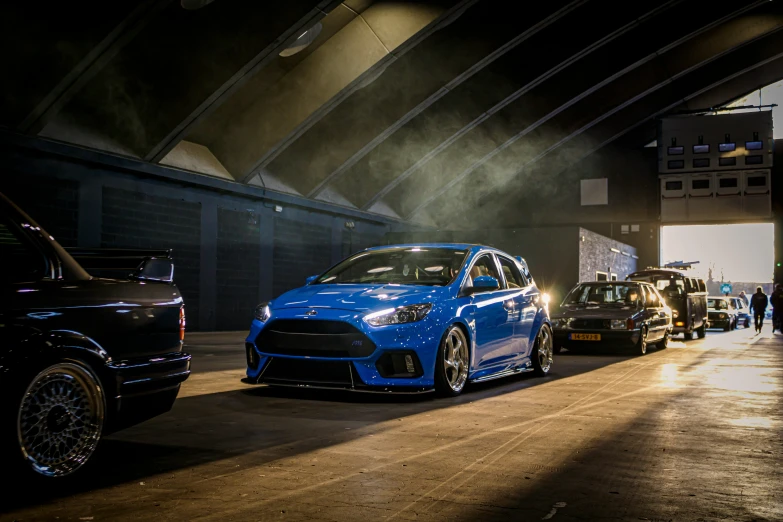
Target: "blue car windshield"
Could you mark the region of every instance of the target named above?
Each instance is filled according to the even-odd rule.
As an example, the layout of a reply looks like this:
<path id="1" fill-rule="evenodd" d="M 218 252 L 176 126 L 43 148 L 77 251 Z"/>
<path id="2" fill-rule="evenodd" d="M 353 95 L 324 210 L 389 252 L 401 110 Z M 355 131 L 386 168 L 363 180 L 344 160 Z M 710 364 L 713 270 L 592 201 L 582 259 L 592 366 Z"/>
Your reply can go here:
<path id="1" fill-rule="evenodd" d="M 363 252 L 351 257 L 337 265 L 316 280 L 314 284 L 389 284 L 412 285 L 445 286 L 451 283 L 458 274 L 467 256 L 468 251 L 443 248 L 400 248 Z"/>

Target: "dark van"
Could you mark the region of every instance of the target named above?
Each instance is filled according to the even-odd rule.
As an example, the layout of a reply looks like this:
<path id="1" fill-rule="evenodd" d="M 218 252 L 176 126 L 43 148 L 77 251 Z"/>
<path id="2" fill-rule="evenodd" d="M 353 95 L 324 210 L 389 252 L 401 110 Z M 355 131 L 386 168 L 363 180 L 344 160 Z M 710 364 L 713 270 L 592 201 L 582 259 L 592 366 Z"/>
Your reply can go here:
<path id="1" fill-rule="evenodd" d="M 668 269 L 649 269 L 635 272 L 626 277 L 626 280 L 648 282 L 654 284 L 664 298 L 667 304 L 672 310 L 673 334 L 682 333 L 686 340 L 692 339 L 694 331 L 699 338 L 704 338 L 708 327 L 707 294 L 706 284 L 702 279 L 685 275 L 679 271 Z"/>

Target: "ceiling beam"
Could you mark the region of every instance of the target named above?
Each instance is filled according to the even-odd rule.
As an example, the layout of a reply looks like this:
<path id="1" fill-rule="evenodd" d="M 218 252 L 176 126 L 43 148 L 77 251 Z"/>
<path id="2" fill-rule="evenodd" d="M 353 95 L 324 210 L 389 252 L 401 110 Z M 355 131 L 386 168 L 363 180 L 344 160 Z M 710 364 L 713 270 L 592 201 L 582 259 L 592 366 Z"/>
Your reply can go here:
<path id="1" fill-rule="evenodd" d="M 344 88 L 327 102 L 314 111 L 273 147 L 268 150 L 245 173 L 238 173 L 237 180 L 244 183 L 248 182 L 260 171 L 266 168 L 281 154 L 299 138 L 333 110 L 339 106 L 353 94 L 376 79 L 391 65 L 435 32 L 451 23 L 458 18 L 468 9 L 480 0 L 461 0 L 395 49 L 388 53 Z"/>
<path id="2" fill-rule="evenodd" d="M 505 150 L 511 145 L 570 107 L 642 65 L 651 61 L 668 51 L 760 5 L 767 4 L 767 0 L 755 2 L 716 21 L 647 56 L 609 78 L 604 80 L 555 109 L 519 132 L 465 169 L 421 202 L 411 211 L 403 217 L 409 220 L 493 158 Z M 561 146 L 617 112 L 647 96 L 675 80 L 743 46 L 765 37 L 781 28 L 779 23 L 774 29 L 730 47 L 682 70 L 673 75 L 667 75 L 666 79 L 654 85 L 571 133 L 523 164 L 517 173 L 532 165 Z"/>
<path id="3" fill-rule="evenodd" d="M 31 134 L 36 134 L 44 128 L 85 84 L 111 60 L 129 42 L 141 31 L 154 16 L 174 0 L 144 0 L 127 16 L 66 75 L 41 101 L 25 118 L 17 127 L 19 131 Z"/>
<path id="4" fill-rule="evenodd" d="M 674 89 L 669 95 L 662 91 L 656 100 L 642 100 L 641 105 L 629 109 L 627 114 L 615 114 L 615 118 L 593 133 L 592 139 L 584 139 L 582 145 L 585 151 L 579 155 L 580 145 L 559 149 L 556 155 L 549 155 L 545 161 L 525 166 L 507 180 L 517 179 L 524 169 L 527 179 L 538 179 L 542 175 L 557 180 L 561 185 L 566 179 L 571 180 L 577 172 L 571 171 L 571 177 L 564 177 L 574 165 L 581 164 L 593 153 L 623 137 L 632 134 L 635 129 L 643 129 L 649 123 L 653 133 L 642 138 L 641 133 L 630 146 L 641 148 L 643 143 L 654 137 L 655 120 L 693 100 L 715 91 L 730 82 L 751 74 L 758 77 L 760 69 L 764 86 L 781 77 L 781 64 L 783 60 L 783 39 L 779 30 L 774 40 L 766 44 L 767 49 L 752 48 L 753 56 L 764 56 L 755 63 L 737 70 L 719 61 L 707 66 L 707 70 L 699 70 L 697 75 L 679 80 L 685 82 L 681 89 L 688 94 L 683 96 Z M 510 191 L 507 183 L 481 194 L 474 203 L 476 207 L 486 211 L 479 214 L 488 223 L 501 218 L 501 213 L 520 196 L 519 191 Z M 744 57 L 736 55 L 729 57 L 734 63 L 747 61 Z M 729 75 L 721 76 L 724 69 L 736 71 Z M 749 88 L 743 87 L 735 94 L 746 93 Z M 721 98 L 722 102 L 734 95 L 724 94 Z M 711 79 L 708 83 L 701 83 L 704 77 Z M 450 216 L 443 216 L 444 222 Z M 530 219 L 527 215 L 520 219 Z"/>
<path id="5" fill-rule="evenodd" d="M 722 79 L 692 93 L 652 113 L 624 128 L 581 155 L 569 161 L 567 165 L 558 171 L 554 177 L 559 176 L 574 164 L 582 162 L 591 155 L 648 122 L 652 122 L 657 118 L 664 116 L 668 113 L 698 97 L 706 94 L 736 79 L 754 72 L 776 61 L 783 59 L 783 52 L 781 52 L 729 75 Z M 739 93 L 731 95 L 731 99 L 725 99 L 718 105 L 712 106 L 723 107 L 734 99 L 754 91 L 776 81 L 783 79 L 783 69 L 775 69 L 764 75 L 764 80 L 758 81 L 754 79 L 754 87 L 749 91 L 745 90 Z M 695 105 L 703 105 L 699 103 Z"/>
<path id="6" fill-rule="evenodd" d="M 494 114 L 511 104 L 545 81 L 554 76 L 574 63 L 636 27 L 648 19 L 682 1 L 680 0 L 671 0 L 656 7 L 639 18 L 615 31 L 572 56 L 521 87 L 466 125 L 434 148 L 410 167 L 401 173 L 365 203 L 361 208 L 367 210 L 401 183 L 411 176 L 433 158 L 456 142 L 460 138 L 488 119 Z"/>
<path id="7" fill-rule="evenodd" d="M 262 50 L 197 107 L 164 138 L 144 156 L 145 161 L 159 162 L 181 141 L 188 135 L 190 131 L 219 107 L 224 102 L 239 89 L 255 74 L 262 69 L 272 60 L 276 59 L 281 51 L 287 47 L 301 35 L 304 30 L 310 28 L 340 4 L 342 0 L 323 0 L 274 41 Z"/>
<path id="8" fill-rule="evenodd" d="M 535 34 L 554 23 L 561 18 L 580 6 L 588 2 L 590 0 L 575 0 L 521 33 L 476 63 L 403 116 L 382 132 L 342 164 L 317 185 L 307 196 L 313 198 L 317 197 L 329 185 L 384 141 L 391 135 L 427 108 L 473 76 Z"/>

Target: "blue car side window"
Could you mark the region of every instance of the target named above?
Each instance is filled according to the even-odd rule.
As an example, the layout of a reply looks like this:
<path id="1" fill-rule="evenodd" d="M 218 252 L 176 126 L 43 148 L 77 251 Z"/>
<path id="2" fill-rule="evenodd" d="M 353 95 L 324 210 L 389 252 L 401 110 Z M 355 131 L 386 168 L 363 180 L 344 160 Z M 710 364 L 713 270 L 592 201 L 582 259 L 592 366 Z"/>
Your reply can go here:
<path id="1" fill-rule="evenodd" d="M 481 276 L 489 276 L 495 278 L 498 282 L 502 284 L 502 280 L 499 276 L 494 260 L 490 254 L 482 254 L 476 261 L 471 268 L 465 284 L 466 287 L 473 285 L 473 278 Z"/>

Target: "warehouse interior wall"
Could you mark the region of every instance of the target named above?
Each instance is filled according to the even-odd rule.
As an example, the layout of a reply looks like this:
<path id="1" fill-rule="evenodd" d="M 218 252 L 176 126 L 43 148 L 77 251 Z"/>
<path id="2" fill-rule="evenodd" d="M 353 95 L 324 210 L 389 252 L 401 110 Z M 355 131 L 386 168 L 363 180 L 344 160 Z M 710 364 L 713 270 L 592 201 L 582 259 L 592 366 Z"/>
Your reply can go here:
<path id="1" fill-rule="evenodd" d="M 112 166 L 112 159 L 98 163 L 67 155 L 49 153 L 2 143 L 3 170 L 0 176 L 0 190 L 66 247 L 105 248 L 171 249 L 175 265 L 175 280 L 186 302 L 188 330 L 243 330 L 249 328 L 255 306 L 304 283 L 306 277 L 323 271 L 353 252 L 382 243 L 387 232 L 408 228 L 403 224 L 363 217 L 355 213 L 343 213 L 340 207 L 322 204 L 316 209 L 308 200 L 289 197 L 284 203 L 225 190 L 220 191 L 150 175 L 142 171 L 143 163 L 123 160 L 121 166 Z"/>

